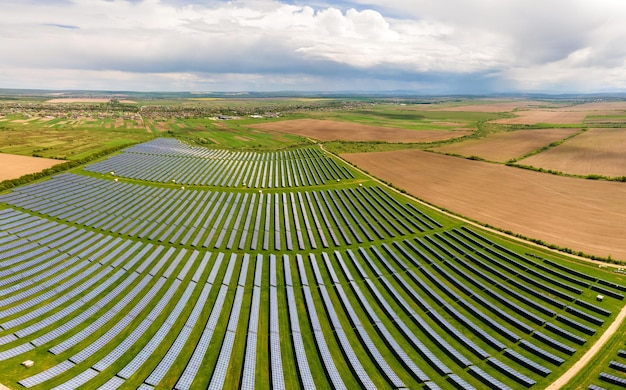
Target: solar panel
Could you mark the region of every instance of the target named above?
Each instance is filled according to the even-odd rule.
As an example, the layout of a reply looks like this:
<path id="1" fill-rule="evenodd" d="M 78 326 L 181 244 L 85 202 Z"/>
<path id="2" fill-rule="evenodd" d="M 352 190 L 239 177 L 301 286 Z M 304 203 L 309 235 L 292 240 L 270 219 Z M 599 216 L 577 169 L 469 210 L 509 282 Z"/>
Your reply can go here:
<path id="1" fill-rule="evenodd" d="M 161 360 L 157 366 L 145 381 L 147 384 L 155 386 L 163 379 L 176 360 L 187 341 L 191 332 L 195 325 L 205 305 L 212 286 L 211 284 L 205 284 L 197 300 L 191 313 L 187 319 L 184 326 L 181 330 L 166 354 Z"/>
<path id="2" fill-rule="evenodd" d="M 165 339 L 171 330 L 173 325 L 177 320 L 194 290 L 196 285 L 192 283 L 187 286 L 187 287 L 174 308 L 170 312 L 167 318 L 150 340 L 123 369 L 118 372 L 117 375 L 123 378 L 128 379 L 145 363 Z"/>
<path id="3" fill-rule="evenodd" d="M 53 388 L 53 390 L 62 390 L 72 388 L 76 388 L 86 383 L 98 375 L 98 371 L 91 368 L 87 369 L 80 374 L 74 377 L 62 384 Z"/>
<path id="4" fill-rule="evenodd" d="M 75 364 L 67 360 L 65 360 L 56 365 L 37 374 L 28 377 L 19 381 L 22 386 L 29 388 L 38 385 L 63 373 L 72 368 Z"/>

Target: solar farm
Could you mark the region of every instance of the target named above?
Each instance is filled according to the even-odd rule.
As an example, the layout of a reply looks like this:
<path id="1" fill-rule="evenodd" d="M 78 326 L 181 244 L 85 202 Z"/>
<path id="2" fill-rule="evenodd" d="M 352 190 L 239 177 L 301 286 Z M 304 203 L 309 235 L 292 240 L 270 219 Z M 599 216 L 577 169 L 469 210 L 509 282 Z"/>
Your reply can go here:
<path id="1" fill-rule="evenodd" d="M 500 389 L 545 388 L 565 373 L 607 329 L 623 306 L 626 289 L 610 271 L 497 235 L 442 213 L 393 191 L 314 145 L 267 152 L 237 151 L 193 146 L 171 138 L 157 138 L 81 168 L 0 194 L 0 383 L 10 388 L 55 389 L 83 388 L 88 389 L 295 389 L 379 389 Z M 584 386 L 612 388 L 626 386 L 626 351 L 619 350 L 601 375 L 584 379 Z M 27 369 L 21 363 L 31 360 L 35 364 Z"/>

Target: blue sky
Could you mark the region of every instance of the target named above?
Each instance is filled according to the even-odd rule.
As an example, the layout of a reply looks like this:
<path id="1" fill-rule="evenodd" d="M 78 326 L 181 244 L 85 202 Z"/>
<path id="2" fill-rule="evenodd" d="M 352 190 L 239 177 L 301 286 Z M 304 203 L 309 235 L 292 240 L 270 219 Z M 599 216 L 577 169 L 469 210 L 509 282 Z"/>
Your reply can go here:
<path id="1" fill-rule="evenodd" d="M 301 0 L 278 1 L 266 0 L 0 0 L 0 47 L 4 48 L 0 62 L 0 88 L 90 89 L 158 91 L 373 91 L 402 89 L 431 94 L 509 92 L 626 92 L 626 2 L 619 0 L 356 0 L 349 1 Z"/>

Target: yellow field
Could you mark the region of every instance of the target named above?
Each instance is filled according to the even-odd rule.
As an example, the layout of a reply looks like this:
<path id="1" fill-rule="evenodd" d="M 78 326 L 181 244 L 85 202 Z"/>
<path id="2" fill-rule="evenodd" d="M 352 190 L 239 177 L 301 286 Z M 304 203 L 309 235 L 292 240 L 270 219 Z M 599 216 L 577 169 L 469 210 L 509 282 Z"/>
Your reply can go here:
<path id="1" fill-rule="evenodd" d="M 545 129 L 523 130 L 491 134 L 484 138 L 467 140 L 442 146 L 433 150 L 441 152 L 461 155 L 467 157 L 476 156 L 486 160 L 501 162 L 505 162 L 511 159 L 518 158 L 523 156 L 553 142 L 561 140 L 579 131 L 579 129 L 571 128 L 556 128 L 552 129 Z"/>
<path id="2" fill-rule="evenodd" d="M 18 178 L 24 175 L 38 172 L 42 170 L 64 162 L 63 160 L 50 159 L 24 156 L 0 153 L 0 181 L 5 180 Z"/>
<path id="3" fill-rule="evenodd" d="M 573 174 L 584 175 L 596 174 L 615 177 L 620 176 L 626 176 L 626 129 L 622 128 L 595 128 L 588 131 L 571 139 L 556 147 L 541 153 L 519 161 L 521 164 Z"/>

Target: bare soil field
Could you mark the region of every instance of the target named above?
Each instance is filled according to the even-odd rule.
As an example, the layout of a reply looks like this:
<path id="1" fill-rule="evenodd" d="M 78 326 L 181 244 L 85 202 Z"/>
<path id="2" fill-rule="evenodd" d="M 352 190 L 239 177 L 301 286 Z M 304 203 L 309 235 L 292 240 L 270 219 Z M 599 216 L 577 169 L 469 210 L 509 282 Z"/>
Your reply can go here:
<path id="1" fill-rule="evenodd" d="M 8 154 L 0 153 L 0 181 L 10 179 L 15 179 L 27 174 L 38 172 L 42 170 L 64 162 L 63 160 L 41 158 Z"/>
<path id="2" fill-rule="evenodd" d="M 451 105 L 442 107 L 432 106 L 432 110 L 443 111 L 456 111 L 479 112 L 487 112 L 494 113 L 509 112 L 518 109 L 526 109 L 540 106 L 544 106 L 548 103 L 529 100 L 520 100 L 518 101 L 511 101 L 499 102 L 487 101 L 483 103 L 479 103 L 455 106 Z M 428 110 L 428 108 L 424 106 L 423 110 Z"/>
<path id="3" fill-rule="evenodd" d="M 582 124 L 585 118 L 588 114 L 587 111 L 564 111 L 550 109 L 552 110 L 536 110 L 516 111 L 512 113 L 518 116 L 514 118 L 506 118 L 494 120 L 493 123 L 506 124 L 529 124 L 529 125 L 541 123 L 560 124 Z"/>
<path id="4" fill-rule="evenodd" d="M 288 133 L 316 139 L 323 141 L 343 140 L 344 141 L 375 141 L 398 142 L 430 142 L 455 138 L 472 133 L 471 131 L 463 130 L 409 130 L 397 128 L 365 125 L 356 123 L 328 120 L 306 119 L 299 119 L 251 125 L 250 127 L 254 128 Z"/>
<path id="5" fill-rule="evenodd" d="M 55 98 L 46 101 L 46 103 L 106 103 L 110 101 L 110 98 Z M 119 102 L 122 103 L 127 103 L 132 104 L 137 102 L 125 99 L 120 99 Z"/>
<path id="6" fill-rule="evenodd" d="M 626 260 L 626 209 L 623 204 L 626 197 L 626 184 L 617 182 L 596 181 L 558 176 L 516 168 L 415 150 L 404 151 L 346 154 L 342 157 L 374 175 L 393 184 L 426 201 L 472 219 L 549 243 L 592 254 Z"/>
<path id="7" fill-rule="evenodd" d="M 530 124 L 543 123 L 566 124 L 575 124 L 582 123 L 587 115 L 613 115 L 623 113 L 626 109 L 626 102 L 618 101 L 612 102 L 596 102 L 552 108 L 534 109 L 529 106 L 525 108 L 524 106 L 514 107 L 520 111 L 512 112 L 518 117 L 500 119 L 493 121 L 494 123 L 509 124 Z M 481 105 L 476 105 L 477 110 Z M 497 106 L 499 103 L 493 104 Z"/>
<path id="8" fill-rule="evenodd" d="M 586 112 L 595 111 L 622 111 L 626 110 L 626 101 L 610 101 L 608 102 L 597 102 L 587 103 L 576 105 L 563 107 L 559 110 L 570 111 L 582 111 Z"/>
<path id="9" fill-rule="evenodd" d="M 586 117 L 585 124 L 589 126 L 609 125 L 614 126 L 619 126 L 626 127 L 626 117 L 608 116 L 601 117 Z"/>
<path id="10" fill-rule="evenodd" d="M 595 128 L 587 131 L 569 140 L 558 146 L 528 158 L 519 161 L 520 164 L 560 171 L 565 173 L 582 175 L 597 174 L 608 176 L 626 176 L 626 128 Z"/>
<path id="11" fill-rule="evenodd" d="M 579 129 L 571 128 L 555 128 L 547 129 L 521 130 L 491 134 L 483 138 L 466 140 L 433 149 L 439 152 L 456 154 L 468 157 L 473 156 L 477 156 L 486 160 L 501 162 L 505 162 L 511 159 L 521 157 L 529 153 L 553 142 L 561 140 L 579 131 Z"/>

